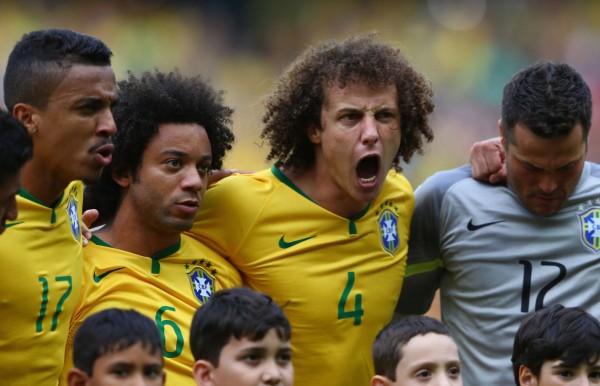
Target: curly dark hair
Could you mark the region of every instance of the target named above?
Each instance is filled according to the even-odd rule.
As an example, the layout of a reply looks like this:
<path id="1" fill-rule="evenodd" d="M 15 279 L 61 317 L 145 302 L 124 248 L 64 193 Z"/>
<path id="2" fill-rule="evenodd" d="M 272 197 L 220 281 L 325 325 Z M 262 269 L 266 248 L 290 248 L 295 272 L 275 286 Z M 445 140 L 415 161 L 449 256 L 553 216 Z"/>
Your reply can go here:
<path id="1" fill-rule="evenodd" d="M 414 70 L 399 51 L 389 45 L 375 42 L 372 34 L 362 34 L 352 36 L 341 42 L 329 41 L 311 47 L 293 62 L 279 79 L 275 92 L 266 100 L 266 112 L 263 118 L 264 128 L 260 138 L 267 139 L 271 148 L 266 160 L 276 160 L 275 166 L 298 170 L 302 170 L 312 166 L 315 161 L 314 144 L 309 141 L 306 129 L 313 125 L 320 128 L 320 115 L 327 89 L 336 84 L 342 88 L 349 83 L 365 84 L 374 88 L 394 84 L 398 94 L 398 105 L 401 117 L 401 143 L 392 166 L 397 170 L 401 170 L 400 163 L 401 159 L 408 163 L 415 152 L 422 154 L 423 138 L 429 143 L 433 138 L 433 133 L 429 125 L 428 117 L 434 108 L 431 85 L 423 76 Z"/>
<path id="2" fill-rule="evenodd" d="M 127 80 L 118 82 L 118 98 L 112 112 L 118 129 L 113 139 L 115 148 L 111 164 L 103 170 L 100 180 L 86 188 L 85 207 L 98 209 L 101 214 L 100 223 L 109 222 L 114 216 L 120 204 L 121 189 L 111 176 L 131 173 L 136 179 L 144 152 L 152 138 L 157 134 L 160 125 L 164 123 L 196 123 L 204 127 L 210 141 L 212 154 L 212 169 L 221 169 L 226 152 L 232 148 L 234 136 L 229 127 L 233 110 L 223 104 L 223 91 L 216 91 L 200 77 L 183 77 L 177 69 L 166 74 L 156 70 L 152 72 L 144 72 L 139 78 L 129 71 Z"/>
<path id="3" fill-rule="evenodd" d="M 591 126 L 592 106 L 591 93 L 589 88 L 579 73 L 567 64 L 548 61 L 540 61 L 519 71 L 504 88 L 502 106 L 502 122 L 504 133 L 508 143 L 513 143 L 513 128 L 520 122 L 538 136 L 543 137 L 553 137 L 567 135 L 578 124 L 582 125 L 584 138 L 586 141 Z"/>

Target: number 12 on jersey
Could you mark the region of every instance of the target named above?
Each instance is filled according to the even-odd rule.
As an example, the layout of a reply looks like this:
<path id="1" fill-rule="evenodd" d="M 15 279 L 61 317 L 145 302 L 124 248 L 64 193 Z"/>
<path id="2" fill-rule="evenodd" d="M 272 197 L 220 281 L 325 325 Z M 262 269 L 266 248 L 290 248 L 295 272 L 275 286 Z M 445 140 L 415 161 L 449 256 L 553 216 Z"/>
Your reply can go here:
<path id="1" fill-rule="evenodd" d="M 354 310 L 346 310 L 346 305 L 354 284 L 355 276 L 354 272 L 350 271 L 352 272 L 348 272 L 348 280 L 346 285 L 341 296 L 338 306 L 338 319 L 354 318 L 354 325 L 360 325 L 363 314 L 364 316 L 364 311 L 362 307 L 362 294 L 356 294 L 354 297 Z"/>
<path id="2" fill-rule="evenodd" d="M 557 262 L 547 261 L 541 261 L 539 266 L 555 267 L 558 271 L 554 279 L 546 283 L 540 290 L 536 297 L 534 312 L 544 307 L 544 297 L 552 288 L 565 278 L 567 274 L 567 268 L 562 264 Z M 523 265 L 524 270 L 521 306 L 521 312 L 526 313 L 530 311 L 529 299 L 531 294 L 531 287 L 533 271 L 534 267 L 531 261 L 523 259 L 524 260 L 519 260 L 519 264 Z"/>

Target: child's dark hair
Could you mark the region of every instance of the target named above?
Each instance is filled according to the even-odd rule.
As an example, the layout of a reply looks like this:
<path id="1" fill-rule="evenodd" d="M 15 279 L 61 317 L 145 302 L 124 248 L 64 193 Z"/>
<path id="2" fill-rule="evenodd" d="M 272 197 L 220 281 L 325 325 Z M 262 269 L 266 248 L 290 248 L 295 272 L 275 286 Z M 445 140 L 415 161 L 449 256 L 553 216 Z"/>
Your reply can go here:
<path id="1" fill-rule="evenodd" d="M 110 308 L 92 315 L 85 319 L 77 331 L 73 342 L 73 358 L 75 367 L 85 372 L 88 376 L 92 376 L 93 365 L 97 358 L 110 352 L 121 351 L 139 343 L 152 354 L 162 351 L 162 341 L 157 327 L 153 320 L 132 309 L 128 310 Z"/>
<path id="2" fill-rule="evenodd" d="M 526 366 L 538 378 L 544 361 L 560 359 L 565 367 L 574 367 L 583 362 L 594 363 L 600 358 L 600 322 L 584 310 L 577 307 L 570 308 L 559 305 L 542 309 L 530 316 L 521 323 L 514 340 L 512 360 L 516 385 L 519 386 L 519 370 L 521 365 Z"/>
<path id="3" fill-rule="evenodd" d="M 33 146 L 32 141 L 26 129 L 23 124 L 7 112 L 0 110 L 0 184 L 4 183 L 9 177 L 19 172 L 25 163 L 32 158 L 33 152 Z"/>
<path id="4" fill-rule="evenodd" d="M 375 374 L 384 376 L 392 381 L 396 381 L 396 368 L 403 356 L 402 348 L 415 336 L 431 333 L 450 336 L 448 329 L 443 323 L 431 317 L 419 315 L 411 315 L 397 321 L 390 323 L 381 330 L 376 337 L 372 349 L 372 353 L 374 364 Z"/>
<path id="5" fill-rule="evenodd" d="M 260 293 L 245 287 L 237 287 L 216 292 L 204 305 L 197 310 L 193 318 L 190 336 L 190 345 L 195 360 L 203 359 L 218 367 L 221 350 L 233 337 L 238 340 L 244 338 L 254 341 L 262 339 L 271 329 L 275 329 L 278 337 L 282 340 L 287 341 L 291 340 L 291 327 L 287 318 L 280 307 L 266 294 Z"/>

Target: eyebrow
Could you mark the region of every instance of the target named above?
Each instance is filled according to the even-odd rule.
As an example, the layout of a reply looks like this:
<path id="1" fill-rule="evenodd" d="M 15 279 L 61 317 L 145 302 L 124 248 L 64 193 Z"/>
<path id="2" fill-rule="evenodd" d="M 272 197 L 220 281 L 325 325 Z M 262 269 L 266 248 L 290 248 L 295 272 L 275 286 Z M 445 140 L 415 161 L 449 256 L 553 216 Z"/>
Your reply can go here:
<path id="1" fill-rule="evenodd" d="M 85 97 L 78 99 L 76 103 L 78 104 L 85 105 L 100 105 L 104 104 L 104 102 L 103 98 L 97 97 Z M 111 101 L 111 105 L 113 103 L 112 99 Z"/>
<path id="2" fill-rule="evenodd" d="M 586 156 L 584 154 L 583 156 L 573 160 L 571 160 L 555 168 L 551 169 L 553 171 L 559 170 L 567 167 L 572 166 L 578 162 L 583 158 Z M 548 170 L 535 164 L 530 161 L 523 159 L 519 157 L 516 157 L 519 162 L 524 165 L 526 165 L 533 168 L 541 170 Z"/>
<path id="3" fill-rule="evenodd" d="M 160 152 L 160 155 L 168 155 L 175 156 L 181 158 L 188 158 L 189 154 L 185 152 L 179 150 L 173 149 L 167 149 Z M 200 158 L 199 162 L 212 162 L 213 158 L 211 154 L 205 154 Z"/>
<path id="4" fill-rule="evenodd" d="M 409 368 L 411 369 L 409 370 L 413 371 L 420 368 L 428 368 L 433 366 L 435 367 L 439 366 L 437 362 L 425 361 L 421 361 L 423 362 L 419 362 Z M 449 365 L 453 366 L 460 367 L 460 360 L 450 360 L 452 361 L 444 362 L 443 365 L 445 366 Z"/>

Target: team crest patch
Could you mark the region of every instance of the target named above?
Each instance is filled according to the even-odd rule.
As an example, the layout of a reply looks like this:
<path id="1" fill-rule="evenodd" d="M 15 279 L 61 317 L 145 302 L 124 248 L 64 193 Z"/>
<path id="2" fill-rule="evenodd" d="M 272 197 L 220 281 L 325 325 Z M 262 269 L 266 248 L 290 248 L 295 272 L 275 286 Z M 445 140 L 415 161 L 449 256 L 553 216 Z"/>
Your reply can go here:
<path id="1" fill-rule="evenodd" d="M 187 274 L 189 278 L 193 293 L 199 301 L 199 302 L 203 304 L 211 297 L 214 292 L 214 280 L 204 269 L 200 267 L 196 267 L 191 271 Z"/>
<path id="2" fill-rule="evenodd" d="M 582 240 L 584 244 L 595 252 L 600 251 L 600 208 L 595 207 L 589 209 L 584 212 L 577 214 L 580 220 Z"/>
<path id="3" fill-rule="evenodd" d="M 77 202 L 74 196 L 70 194 L 67 205 L 67 210 L 70 221 L 71 228 L 73 237 L 79 242 L 81 235 L 81 229 L 78 214 Z"/>
<path id="4" fill-rule="evenodd" d="M 399 238 L 398 234 L 397 227 L 398 216 L 388 209 L 385 209 L 380 215 L 378 221 L 382 245 L 385 250 L 389 253 L 393 255 L 397 250 L 399 246 Z"/>

